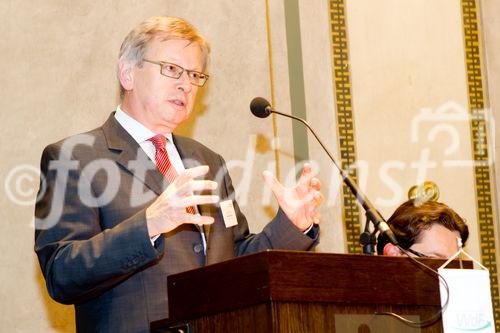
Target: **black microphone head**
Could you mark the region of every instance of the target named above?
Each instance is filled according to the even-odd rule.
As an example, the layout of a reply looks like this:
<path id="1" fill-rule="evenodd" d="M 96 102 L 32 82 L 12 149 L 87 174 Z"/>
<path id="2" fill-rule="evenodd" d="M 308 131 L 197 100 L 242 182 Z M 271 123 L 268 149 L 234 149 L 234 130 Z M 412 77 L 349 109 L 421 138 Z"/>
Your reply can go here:
<path id="1" fill-rule="evenodd" d="M 251 101 L 250 106 L 251 112 L 257 117 L 261 118 L 265 118 L 269 116 L 272 110 L 270 103 L 265 99 L 261 97 L 256 97 Z"/>

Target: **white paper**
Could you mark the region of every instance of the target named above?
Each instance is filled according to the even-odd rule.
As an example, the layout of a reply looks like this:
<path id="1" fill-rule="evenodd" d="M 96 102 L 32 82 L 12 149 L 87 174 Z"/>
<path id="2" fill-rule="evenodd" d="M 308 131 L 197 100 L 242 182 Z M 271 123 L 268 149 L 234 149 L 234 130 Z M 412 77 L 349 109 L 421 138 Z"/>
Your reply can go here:
<path id="1" fill-rule="evenodd" d="M 444 333 L 450 333 L 479 332 L 482 333 L 495 333 L 490 287 L 489 272 L 483 269 L 453 269 L 439 268 L 438 272 L 446 281 L 448 285 L 450 295 L 447 307 L 444 310 L 442 318 Z M 443 306 L 446 301 L 447 293 L 443 282 L 440 279 L 440 285 L 441 305 Z"/>
<path id="2" fill-rule="evenodd" d="M 220 206 L 226 228 L 227 228 L 238 225 L 237 220 L 232 200 L 228 200 L 220 202 Z"/>

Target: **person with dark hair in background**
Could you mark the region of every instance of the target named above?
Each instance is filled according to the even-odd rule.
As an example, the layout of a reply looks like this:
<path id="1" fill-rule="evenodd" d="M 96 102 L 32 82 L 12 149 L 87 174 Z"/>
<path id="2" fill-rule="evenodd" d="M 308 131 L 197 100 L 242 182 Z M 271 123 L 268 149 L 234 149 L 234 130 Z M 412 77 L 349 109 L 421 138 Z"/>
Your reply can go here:
<path id="1" fill-rule="evenodd" d="M 453 210 L 445 204 L 433 201 L 422 201 L 418 199 L 413 199 L 407 201 L 397 208 L 387 222 L 389 226 L 395 235 L 401 247 L 416 256 L 420 257 L 443 258 L 441 259 L 449 258 L 458 251 L 459 247 L 457 239 L 460 238 L 463 246 L 468 238 L 469 232 L 464 220 Z M 390 243 L 388 239 L 383 235 L 378 236 L 377 251 L 379 255 L 400 256 L 405 254 L 396 246 Z"/>

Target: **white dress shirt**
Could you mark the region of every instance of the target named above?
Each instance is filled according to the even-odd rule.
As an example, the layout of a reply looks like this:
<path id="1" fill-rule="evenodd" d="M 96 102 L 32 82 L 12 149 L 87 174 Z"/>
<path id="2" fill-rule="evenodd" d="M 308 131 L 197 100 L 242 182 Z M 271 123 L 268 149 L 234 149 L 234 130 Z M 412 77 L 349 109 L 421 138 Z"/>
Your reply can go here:
<path id="1" fill-rule="evenodd" d="M 148 140 L 158 134 L 156 134 L 122 110 L 119 104 L 116 109 L 115 118 L 118 122 L 132 137 L 140 146 L 149 158 L 156 164 L 155 153 L 156 155 L 156 149 L 153 143 Z M 171 164 L 179 175 L 185 169 L 181 157 L 173 142 L 173 137 L 171 133 L 167 133 L 165 136 L 167 140 L 166 145 L 166 150 Z M 202 226 L 198 226 L 201 235 L 204 251 L 206 254 L 206 238 Z M 154 246 L 154 241 L 160 236 L 158 235 L 151 238 L 152 243 Z M 194 206 L 195 211 L 198 213 L 198 208 Z"/>
<path id="2" fill-rule="evenodd" d="M 156 134 L 126 113 L 118 106 L 116 110 L 115 118 L 118 122 L 134 139 L 140 146 L 151 160 L 156 164 L 155 154 L 156 150 L 154 144 L 148 140 L 156 135 Z M 165 135 L 167 140 L 166 149 L 170 162 L 178 174 L 185 170 L 182 160 L 173 142 L 173 138 L 171 132 Z"/>

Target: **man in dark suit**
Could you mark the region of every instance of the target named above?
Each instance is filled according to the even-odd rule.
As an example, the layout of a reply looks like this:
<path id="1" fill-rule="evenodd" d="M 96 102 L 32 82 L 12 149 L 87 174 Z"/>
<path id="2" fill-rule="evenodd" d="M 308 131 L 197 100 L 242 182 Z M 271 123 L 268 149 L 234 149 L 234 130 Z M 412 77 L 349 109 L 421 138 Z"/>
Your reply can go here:
<path id="1" fill-rule="evenodd" d="M 250 234 L 246 220 L 234 198 L 234 190 L 222 157 L 194 140 L 173 135 L 173 130 L 190 116 L 198 88 L 204 85 L 208 77 L 204 72 L 209 49 L 207 43 L 191 24 L 181 19 L 169 17 L 151 17 L 132 30 L 122 44 L 118 66 L 118 76 L 121 87 L 122 103 L 101 127 L 48 146 L 42 154 L 40 198 L 36 206 L 36 220 L 35 247 L 50 295 L 58 302 L 75 305 L 77 330 L 81 332 L 149 332 L 149 322 L 168 317 L 166 281 L 168 275 L 265 249 L 310 250 L 317 244 L 319 230 L 317 209 L 323 199 L 319 181 L 313 177 L 310 167 L 306 165 L 295 188 L 285 188 L 268 172 L 264 172 L 264 181 L 271 187 L 280 207 L 274 219 L 258 234 Z"/>

